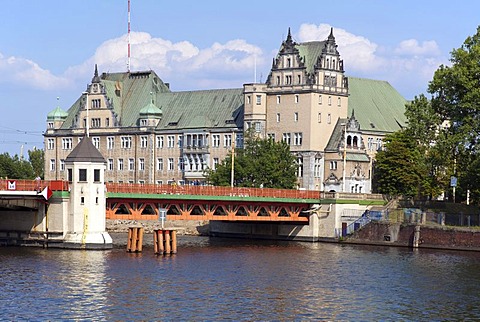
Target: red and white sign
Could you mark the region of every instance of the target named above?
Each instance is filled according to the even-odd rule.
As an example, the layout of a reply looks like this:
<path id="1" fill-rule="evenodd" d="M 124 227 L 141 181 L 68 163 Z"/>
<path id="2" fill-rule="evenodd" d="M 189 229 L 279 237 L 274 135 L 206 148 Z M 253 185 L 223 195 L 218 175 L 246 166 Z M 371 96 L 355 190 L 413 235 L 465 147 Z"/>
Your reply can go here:
<path id="1" fill-rule="evenodd" d="M 7 183 L 7 190 L 16 190 L 16 181 L 14 180 L 8 180 Z"/>
<path id="2" fill-rule="evenodd" d="M 46 199 L 44 200 L 49 200 L 53 193 L 52 192 L 49 187 L 45 187 L 47 188 L 44 188 L 42 192 L 41 191 L 41 195 Z"/>

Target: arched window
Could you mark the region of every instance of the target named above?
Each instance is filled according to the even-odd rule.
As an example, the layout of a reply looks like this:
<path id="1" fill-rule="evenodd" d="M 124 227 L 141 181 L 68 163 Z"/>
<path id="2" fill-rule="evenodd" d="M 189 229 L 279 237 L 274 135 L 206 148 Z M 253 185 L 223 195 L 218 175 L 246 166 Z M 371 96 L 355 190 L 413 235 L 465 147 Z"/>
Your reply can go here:
<path id="1" fill-rule="evenodd" d="M 352 138 L 349 134 L 347 137 L 347 147 L 351 147 L 352 145 Z"/>
<path id="2" fill-rule="evenodd" d="M 353 138 L 353 146 L 354 148 L 358 148 L 358 138 L 359 137 L 355 136 Z"/>

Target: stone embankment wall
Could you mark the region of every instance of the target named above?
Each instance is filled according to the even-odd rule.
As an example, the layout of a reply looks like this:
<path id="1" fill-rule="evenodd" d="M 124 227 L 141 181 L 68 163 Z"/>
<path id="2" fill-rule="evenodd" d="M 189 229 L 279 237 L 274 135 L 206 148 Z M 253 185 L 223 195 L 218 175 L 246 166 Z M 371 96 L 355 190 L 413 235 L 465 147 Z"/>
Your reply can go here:
<path id="1" fill-rule="evenodd" d="M 139 221 L 131 220 L 106 220 L 106 226 L 107 232 L 114 233 L 127 233 L 129 227 L 138 226 L 143 226 L 145 233 L 152 233 L 156 229 L 161 229 L 161 222 L 157 220 L 143 220 Z M 173 228 L 177 230 L 177 234 L 182 235 L 209 235 L 209 221 L 187 221 L 179 220 L 177 221 L 168 221 L 164 223 L 164 228 Z"/>
<path id="2" fill-rule="evenodd" d="M 416 225 L 420 227 L 419 243 L 418 248 L 435 248 L 465 250 L 480 251 L 480 229 L 476 228 L 433 226 L 410 224 L 403 224 L 383 222 L 371 222 L 347 238 L 344 242 L 352 243 L 372 244 L 394 246 L 413 246 L 414 233 Z"/>

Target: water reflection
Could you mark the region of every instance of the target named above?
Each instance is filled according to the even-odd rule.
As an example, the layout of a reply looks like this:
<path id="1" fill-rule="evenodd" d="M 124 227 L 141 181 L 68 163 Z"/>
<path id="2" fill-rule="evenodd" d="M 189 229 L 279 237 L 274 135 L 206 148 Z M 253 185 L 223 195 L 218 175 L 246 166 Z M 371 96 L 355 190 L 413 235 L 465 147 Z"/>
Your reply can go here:
<path id="1" fill-rule="evenodd" d="M 0 248 L 0 292 L 1 319 L 12 320 L 262 320 L 455 320 L 480 318 L 480 312 L 476 304 L 480 296 L 480 254 L 470 253 L 420 250 L 415 252 L 408 249 L 324 244 L 297 243 L 198 238 L 179 238 L 179 253 L 174 256 L 155 256 L 151 247 L 147 246 L 141 254 L 128 253 L 122 248 L 105 251 L 73 251 L 31 248 Z"/>

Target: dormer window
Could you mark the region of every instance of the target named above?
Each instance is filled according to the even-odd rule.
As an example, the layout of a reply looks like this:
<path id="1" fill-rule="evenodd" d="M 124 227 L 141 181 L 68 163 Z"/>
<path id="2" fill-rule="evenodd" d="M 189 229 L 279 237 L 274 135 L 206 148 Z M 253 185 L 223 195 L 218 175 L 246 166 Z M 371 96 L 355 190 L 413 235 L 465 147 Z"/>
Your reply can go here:
<path id="1" fill-rule="evenodd" d="M 49 129 L 53 129 L 54 127 L 54 123 L 52 122 L 48 122 L 47 125 L 48 130 Z"/>
<path id="2" fill-rule="evenodd" d="M 140 125 L 143 126 L 147 126 L 148 124 L 148 120 L 146 119 L 141 119 L 140 121 Z"/>
<path id="3" fill-rule="evenodd" d="M 286 65 L 287 68 L 291 67 L 291 58 L 287 58 L 287 67 Z"/>
<path id="4" fill-rule="evenodd" d="M 99 99 L 94 99 L 90 102 L 92 103 L 92 108 L 100 108 L 101 106 L 101 100 Z"/>

